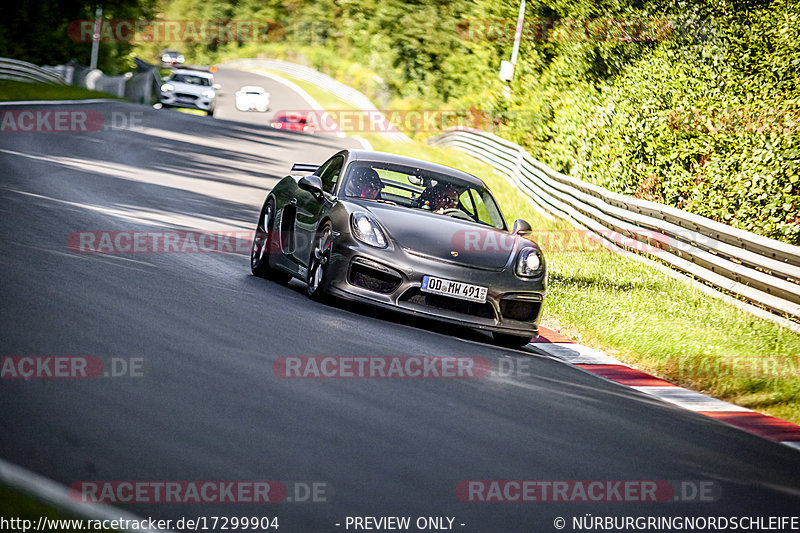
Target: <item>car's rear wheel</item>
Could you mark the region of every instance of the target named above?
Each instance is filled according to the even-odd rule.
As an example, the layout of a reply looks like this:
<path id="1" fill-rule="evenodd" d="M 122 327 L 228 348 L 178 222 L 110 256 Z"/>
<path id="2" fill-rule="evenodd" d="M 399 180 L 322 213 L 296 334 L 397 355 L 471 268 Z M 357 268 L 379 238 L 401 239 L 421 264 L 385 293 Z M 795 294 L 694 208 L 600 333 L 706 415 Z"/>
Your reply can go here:
<path id="1" fill-rule="evenodd" d="M 308 285 L 307 292 L 310 297 L 316 300 L 323 300 L 325 297 L 325 289 L 332 248 L 332 228 L 330 222 L 326 222 L 324 226 L 317 232 L 309 263 L 307 283 Z"/>
<path id="2" fill-rule="evenodd" d="M 275 205 L 274 201 L 271 197 L 265 204 L 261 211 L 255 232 L 251 248 L 251 270 L 254 275 L 274 280 L 283 283 L 288 282 L 291 276 L 285 273 L 276 270 L 270 266 L 269 261 L 270 254 L 275 253 L 279 253 L 279 248 L 278 243 L 275 239 L 275 233 L 273 229 L 275 214 Z"/>
<path id="3" fill-rule="evenodd" d="M 532 336 L 523 336 L 494 332 L 492 334 L 495 343 L 502 346 L 517 348 L 524 347 L 532 340 Z"/>

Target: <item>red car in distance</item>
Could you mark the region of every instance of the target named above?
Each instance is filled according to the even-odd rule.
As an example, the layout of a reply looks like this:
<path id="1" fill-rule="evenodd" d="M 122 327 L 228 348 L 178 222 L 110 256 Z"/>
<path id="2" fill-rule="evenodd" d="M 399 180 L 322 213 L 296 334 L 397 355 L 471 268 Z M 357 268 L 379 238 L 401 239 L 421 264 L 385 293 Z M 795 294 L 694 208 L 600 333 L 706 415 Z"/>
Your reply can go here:
<path id="1" fill-rule="evenodd" d="M 270 126 L 277 129 L 281 129 L 311 133 L 315 129 L 313 125 L 309 123 L 307 116 L 296 112 L 292 112 L 288 113 L 276 113 L 271 122 Z"/>

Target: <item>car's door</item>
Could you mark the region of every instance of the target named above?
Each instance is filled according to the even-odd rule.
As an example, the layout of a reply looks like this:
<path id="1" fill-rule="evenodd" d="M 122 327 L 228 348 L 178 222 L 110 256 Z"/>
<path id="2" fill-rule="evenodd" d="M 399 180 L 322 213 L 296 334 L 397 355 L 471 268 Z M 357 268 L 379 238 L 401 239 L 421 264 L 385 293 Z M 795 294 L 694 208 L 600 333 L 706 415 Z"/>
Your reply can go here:
<path id="1" fill-rule="evenodd" d="M 323 187 L 322 199 L 305 190 L 298 188 L 295 193 L 296 211 L 296 216 L 293 235 L 294 242 L 292 247 L 294 258 L 300 264 L 307 265 L 311 253 L 313 249 L 313 244 L 317 229 L 320 221 L 336 200 L 332 193 L 339 179 L 344 163 L 344 156 L 336 155 L 324 163 L 315 173 L 321 179 Z"/>

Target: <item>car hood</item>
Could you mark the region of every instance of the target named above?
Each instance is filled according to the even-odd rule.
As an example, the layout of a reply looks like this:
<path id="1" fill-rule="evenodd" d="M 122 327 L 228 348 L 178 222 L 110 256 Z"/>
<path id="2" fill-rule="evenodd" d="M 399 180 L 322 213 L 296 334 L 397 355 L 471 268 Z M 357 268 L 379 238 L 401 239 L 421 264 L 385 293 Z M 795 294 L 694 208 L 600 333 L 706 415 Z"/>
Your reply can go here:
<path id="1" fill-rule="evenodd" d="M 209 90 L 213 90 L 213 87 L 209 86 L 203 86 L 192 84 L 183 83 L 183 82 L 168 81 L 168 83 L 174 87 L 175 92 L 179 92 L 191 94 L 201 95 L 204 91 Z"/>
<path id="2" fill-rule="evenodd" d="M 358 210 L 369 211 L 399 246 L 409 253 L 472 267 L 494 269 L 502 269 L 517 250 L 521 240 L 518 236 L 486 226 L 446 216 L 408 208 L 368 201 L 351 199 L 349 202 L 358 206 Z"/>

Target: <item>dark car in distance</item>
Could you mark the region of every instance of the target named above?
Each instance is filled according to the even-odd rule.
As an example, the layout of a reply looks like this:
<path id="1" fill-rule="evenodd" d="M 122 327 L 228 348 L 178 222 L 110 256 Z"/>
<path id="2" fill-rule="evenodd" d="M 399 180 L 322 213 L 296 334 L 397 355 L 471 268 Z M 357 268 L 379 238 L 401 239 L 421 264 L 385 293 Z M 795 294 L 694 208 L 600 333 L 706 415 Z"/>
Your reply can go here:
<path id="1" fill-rule="evenodd" d="M 286 282 L 293 276 L 307 283 L 308 295 L 319 300 L 328 296 L 353 300 L 451 323 L 490 331 L 498 344 L 520 346 L 536 337 L 546 289 L 546 265 L 539 245 L 525 237 L 531 228 L 523 219 L 509 228 L 492 194 L 482 180 L 470 174 L 441 165 L 399 155 L 361 150 L 342 150 L 319 166 L 299 164 L 268 193 L 260 212 L 251 249 L 251 271 L 256 275 Z"/>
<path id="2" fill-rule="evenodd" d="M 161 62 L 163 66 L 173 66 L 182 65 L 185 61 L 184 55 L 175 50 L 170 49 L 166 49 L 161 52 L 160 57 Z"/>

